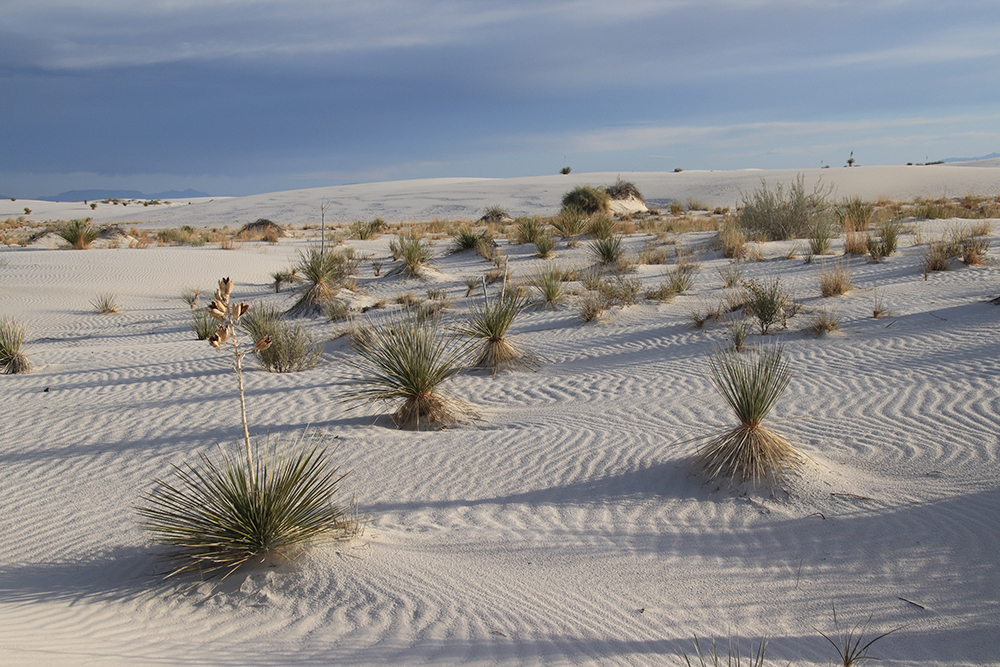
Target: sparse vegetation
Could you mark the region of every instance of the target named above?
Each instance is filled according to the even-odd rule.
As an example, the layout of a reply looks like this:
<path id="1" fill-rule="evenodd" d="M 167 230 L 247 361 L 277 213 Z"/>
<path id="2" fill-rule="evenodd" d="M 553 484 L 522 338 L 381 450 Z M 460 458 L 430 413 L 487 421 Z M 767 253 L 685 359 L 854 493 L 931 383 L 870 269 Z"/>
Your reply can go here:
<path id="1" fill-rule="evenodd" d="M 721 280 L 722 279 L 724 287 L 731 288 L 739 285 L 743 277 L 743 266 L 738 263 L 730 263 L 724 267 L 720 267 L 718 270 Z"/>
<path id="2" fill-rule="evenodd" d="M 632 198 L 636 199 L 640 201 L 644 201 L 642 194 L 633 182 L 624 180 L 619 176 L 614 184 L 605 186 L 604 190 L 612 200 L 624 200 Z"/>
<path id="3" fill-rule="evenodd" d="M 588 221 L 586 227 L 586 232 L 596 239 L 603 240 L 612 238 L 615 233 L 615 227 L 614 222 L 611 217 L 605 214 L 598 214 L 591 217 Z"/>
<path id="4" fill-rule="evenodd" d="M 846 294 L 852 289 L 853 285 L 852 273 L 848 264 L 842 261 L 838 261 L 833 263 L 832 267 L 824 263 L 820 272 L 819 281 L 820 292 L 823 297 L 829 297 Z"/>
<path id="5" fill-rule="evenodd" d="M 587 292 L 579 301 L 577 305 L 577 311 L 579 315 L 584 322 L 590 322 L 597 321 L 603 318 L 609 306 L 604 295 L 598 292 Z"/>
<path id="6" fill-rule="evenodd" d="M 240 320 L 240 326 L 254 340 L 270 338 L 271 344 L 267 347 L 253 352 L 257 360 L 264 369 L 270 372 L 281 373 L 296 372 L 315 367 L 319 363 L 323 348 L 314 342 L 312 336 L 299 325 L 286 321 L 284 313 L 275 306 L 268 304 L 261 304 L 252 309 Z"/>
<path id="7" fill-rule="evenodd" d="M 272 272 L 271 275 L 276 294 L 280 292 L 283 285 L 292 285 L 300 281 L 299 273 L 300 267 L 297 266 L 286 269 Z"/>
<path id="8" fill-rule="evenodd" d="M 324 252 L 318 248 L 312 246 L 308 251 L 300 253 L 300 260 L 297 268 L 304 284 L 299 290 L 299 296 L 287 312 L 290 316 L 304 316 L 322 313 L 327 302 L 334 297 L 342 282 L 355 273 L 360 262 L 360 258 L 356 258 L 352 248 Z"/>
<path id="9" fill-rule="evenodd" d="M 709 359 L 710 372 L 714 384 L 739 421 L 739 425 L 706 437 L 707 441 L 697 452 L 696 461 L 710 479 L 727 478 L 740 483 L 750 482 L 756 485 L 760 481 L 779 486 L 786 471 L 800 463 L 801 457 L 784 438 L 764 425 L 765 419 L 791 381 L 788 363 L 782 359 L 782 347 L 770 346 L 765 348 L 748 352 L 718 351 Z"/>
<path id="10" fill-rule="evenodd" d="M 749 337 L 752 332 L 753 326 L 752 320 L 746 317 L 741 317 L 725 322 L 726 330 L 732 344 L 732 349 L 737 352 L 743 350 Z"/>
<path id="11" fill-rule="evenodd" d="M 207 309 L 199 309 L 192 313 L 192 318 L 189 326 L 195 333 L 198 340 L 206 340 L 212 336 L 216 331 L 216 322 L 210 315 Z"/>
<path id="12" fill-rule="evenodd" d="M 718 232 L 718 243 L 721 248 L 723 253 L 723 257 L 733 259 L 740 258 L 745 254 L 747 242 L 746 235 L 737 220 L 732 218 L 727 218 Z"/>
<path id="13" fill-rule="evenodd" d="M 772 191 L 762 179 L 760 188 L 748 195 L 743 194 L 744 206 L 739 216 L 739 223 L 750 237 L 771 240 L 784 240 L 808 237 L 816 227 L 819 220 L 829 215 L 829 208 L 826 199 L 831 189 L 817 184 L 811 194 L 806 193 L 804 176 L 800 174 L 787 189 L 779 183 Z"/>
<path id="14" fill-rule="evenodd" d="M 512 219 L 511 215 L 506 208 L 500 205 L 490 205 L 485 208 L 482 216 L 480 217 L 479 222 L 489 225 L 490 224 L 501 224 Z"/>
<path id="15" fill-rule="evenodd" d="M 469 349 L 469 343 L 458 345 L 452 336 L 439 329 L 430 319 L 421 319 L 411 312 L 379 322 L 370 322 L 354 340 L 357 356 L 344 361 L 356 371 L 342 395 L 344 401 L 366 404 L 385 403 L 395 406 L 393 421 L 399 428 L 416 429 L 457 424 L 462 414 L 470 414 L 470 406 L 442 388 L 445 382 L 460 372 Z"/>
<path id="16" fill-rule="evenodd" d="M 67 222 L 60 225 L 57 230 L 56 234 L 69 243 L 73 249 L 88 249 L 100 235 L 100 230 L 91 225 L 90 218 L 86 219 L 78 219 Z"/>
<path id="17" fill-rule="evenodd" d="M 421 238 L 412 235 L 400 234 L 394 242 L 397 244 L 394 251 L 398 251 L 399 264 L 392 270 L 391 274 L 399 274 L 409 278 L 417 278 L 421 277 L 431 258 L 431 249 Z"/>
<path id="18" fill-rule="evenodd" d="M 797 309 L 789 293 L 782 286 L 780 276 L 775 276 L 763 279 L 755 277 L 742 281 L 743 291 L 742 299 L 747 315 L 753 317 L 757 322 L 761 335 L 767 335 L 774 326 L 778 325 L 785 326 L 788 318 L 794 315 Z"/>
<path id="19" fill-rule="evenodd" d="M 539 291 L 543 306 L 550 308 L 554 308 L 564 301 L 565 297 L 563 280 L 564 272 L 561 267 L 555 266 L 539 267 L 529 279 L 528 284 Z"/>
<path id="20" fill-rule="evenodd" d="M 593 215 L 599 213 L 605 213 L 609 212 L 611 198 L 603 188 L 597 188 L 587 185 L 580 185 L 564 195 L 562 201 L 562 209 L 574 209 L 582 212 L 587 215 Z"/>
<path id="21" fill-rule="evenodd" d="M 809 331 L 818 336 L 835 331 L 839 329 L 839 320 L 836 312 L 822 309 L 813 315 L 813 318 L 808 328 Z"/>
<path id="22" fill-rule="evenodd" d="M 94 312 L 98 314 L 118 314 L 120 311 L 120 307 L 115 296 L 111 294 L 100 294 L 91 301 Z"/>
<path id="23" fill-rule="evenodd" d="M 470 303 L 470 313 L 467 322 L 458 328 L 458 333 L 470 339 L 474 346 L 471 351 L 474 367 L 488 369 L 494 377 L 498 371 L 520 368 L 530 370 L 537 368 L 538 362 L 537 356 L 521 343 L 509 335 L 509 329 L 520 314 L 528 305 L 528 299 L 513 290 L 504 289 L 490 301 L 488 293 L 484 293 L 484 301 Z"/>
<path id="24" fill-rule="evenodd" d="M 815 630 L 828 641 L 837 651 L 839 663 L 842 667 L 854 667 L 867 660 L 880 660 L 868 653 L 876 642 L 895 632 L 898 628 L 881 634 L 865 642 L 865 637 L 872 619 L 871 614 L 865 623 L 859 623 L 850 628 L 841 629 L 836 614 L 836 610 L 834 606 L 833 613 L 836 641 L 828 635 L 817 629 Z"/>
<path id="25" fill-rule="evenodd" d="M 493 245 L 494 241 L 492 236 L 487 230 L 479 231 L 467 226 L 461 226 L 454 230 L 452 234 L 452 242 L 448 251 L 452 254 L 469 250 L 476 250 L 478 253 L 484 245 Z"/>
<path id="26" fill-rule="evenodd" d="M 565 208 L 565 206 L 551 223 L 563 238 L 571 238 L 583 234 L 586 227 L 587 219 L 587 214 L 576 208 Z"/>
<path id="27" fill-rule="evenodd" d="M 515 243 L 519 244 L 536 243 L 544 233 L 541 219 L 537 217 L 522 217 L 515 221 L 516 225 L 514 237 Z"/>
<path id="28" fill-rule="evenodd" d="M 620 236 L 614 236 L 604 239 L 599 238 L 589 242 L 588 247 L 592 256 L 599 262 L 604 265 L 611 265 L 620 264 L 624 256 L 623 238 Z"/>
<path id="29" fill-rule="evenodd" d="M 8 317 L 2 317 L 0 321 L 0 374 L 22 374 L 30 372 L 32 366 L 24 351 L 24 343 L 27 333 L 27 328 Z"/>
<path id="30" fill-rule="evenodd" d="M 539 235 L 535 242 L 538 257 L 544 259 L 548 259 L 553 257 L 556 243 L 554 238 L 547 233 L 543 233 Z"/>
<path id="31" fill-rule="evenodd" d="M 359 240 L 372 240 L 377 239 L 386 227 L 387 223 L 380 217 L 370 221 L 354 221 L 348 228 L 349 237 Z"/>

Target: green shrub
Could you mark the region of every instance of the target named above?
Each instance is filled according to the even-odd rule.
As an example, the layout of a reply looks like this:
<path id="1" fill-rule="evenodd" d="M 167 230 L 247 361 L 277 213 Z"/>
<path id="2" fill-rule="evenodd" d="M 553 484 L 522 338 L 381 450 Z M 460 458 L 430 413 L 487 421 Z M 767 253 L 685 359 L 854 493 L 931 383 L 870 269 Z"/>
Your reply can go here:
<path id="1" fill-rule="evenodd" d="M 379 217 L 371 221 L 357 221 L 348 226 L 349 237 L 360 240 L 370 240 L 377 239 L 387 225 L 385 221 Z"/>
<path id="2" fill-rule="evenodd" d="M 21 374 L 30 372 L 31 364 L 24 352 L 24 342 L 27 332 L 26 328 L 7 317 L 2 317 L 0 321 L 0 374 Z"/>
<path id="3" fill-rule="evenodd" d="M 88 249 L 99 236 L 100 232 L 97 228 L 93 227 L 89 218 L 87 219 L 78 219 L 67 222 L 59 226 L 55 233 L 70 244 L 73 249 Z"/>
<path id="4" fill-rule="evenodd" d="M 251 309 L 241 320 L 240 325 L 254 341 L 270 336 L 271 345 L 261 350 L 254 350 L 254 355 L 263 368 L 270 372 L 283 373 L 300 371 L 315 367 L 319 363 L 322 353 L 322 346 L 315 344 L 310 334 L 299 325 L 286 322 L 284 313 L 274 305 L 262 304 Z"/>
<path id="5" fill-rule="evenodd" d="M 640 201 L 644 201 L 642 194 L 633 182 L 624 180 L 619 176 L 614 184 L 603 187 L 605 191 L 612 200 L 625 200 L 630 198 L 634 198 Z"/>
<path id="6" fill-rule="evenodd" d="M 797 307 L 792 300 L 791 295 L 783 288 L 779 275 L 765 279 L 753 278 L 742 280 L 743 292 L 742 299 L 748 316 L 752 317 L 757 321 L 761 335 L 767 335 L 772 327 L 779 324 L 785 326 L 787 319 L 795 314 Z"/>
<path id="7" fill-rule="evenodd" d="M 308 251 L 300 253 L 300 260 L 297 269 L 304 285 L 298 289 L 299 295 L 294 304 L 286 312 L 292 316 L 312 315 L 322 313 L 326 304 L 335 294 L 345 280 L 356 273 L 361 260 L 354 255 L 353 249 L 348 248 L 337 251 L 324 251 L 312 246 Z"/>
<path id="8" fill-rule="evenodd" d="M 396 246 L 395 250 L 399 253 L 398 258 L 401 263 L 392 269 L 391 274 L 399 274 L 405 277 L 420 278 L 432 255 L 429 246 L 418 237 L 411 235 L 400 234 L 394 242 Z"/>
<path id="9" fill-rule="evenodd" d="M 492 205 L 486 207 L 483 214 L 479 220 L 479 222 L 486 224 L 498 224 L 502 223 L 506 220 L 512 219 L 507 209 L 500 205 Z"/>
<path id="10" fill-rule="evenodd" d="M 456 229 L 452 232 L 452 242 L 448 251 L 452 254 L 468 250 L 474 250 L 479 251 L 481 246 L 485 244 L 492 244 L 494 240 L 491 234 L 486 230 L 478 232 L 471 228 L 463 226 Z"/>
<path id="11" fill-rule="evenodd" d="M 806 193 L 804 176 L 800 174 L 787 189 L 780 183 L 773 190 L 769 189 L 765 181 L 761 180 L 761 187 L 749 195 L 743 194 L 744 206 L 739 216 L 740 224 L 751 238 L 761 238 L 772 241 L 802 238 L 808 237 L 815 229 L 819 220 L 829 215 L 829 207 L 826 200 L 830 190 L 818 184 L 810 195 Z"/>
<path id="12" fill-rule="evenodd" d="M 588 244 L 588 248 L 592 256 L 599 262 L 604 265 L 612 265 L 621 263 L 624 256 L 623 236 L 613 236 L 605 239 L 598 238 L 592 241 Z"/>
<path id="13" fill-rule="evenodd" d="M 611 198 L 603 188 L 597 188 L 587 185 L 580 185 L 564 195 L 562 199 L 562 209 L 576 209 L 588 215 L 600 213 L 607 213 L 610 209 Z"/>
<path id="14" fill-rule="evenodd" d="M 457 332 L 474 342 L 471 351 L 474 367 L 489 369 L 494 376 L 500 370 L 519 368 L 532 370 L 538 367 L 538 359 L 531 351 L 508 334 L 510 328 L 521 313 L 528 305 L 528 300 L 514 289 L 502 290 L 492 301 L 485 295 L 483 301 L 470 303 L 470 314 L 467 322 L 458 328 Z"/>
<path id="15" fill-rule="evenodd" d="M 569 238 L 583 234 L 587 223 L 587 214 L 576 208 L 565 208 L 565 206 L 551 223 L 563 238 Z"/>
<path id="16" fill-rule="evenodd" d="M 537 269 L 535 273 L 529 278 L 529 284 L 533 287 L 538 290 L 542 298 L 542 302 L 546 307 L 554 308 L 564 300 L 565 296 L 563 288 L 563 282 L 564 272 L 559 266 L 550 266 Z"/>
<path id="17" fill-rule="evenodd" d="M 519 244 L 535 243 L 544 233 L 540 218 L 534 217 L 521 217 L 516 220 L 516 228 L 514 237 L 515 243 Z"/>
<path id="18" fill-rule="evenodd" d="M 548 259 L 554 256 L 554 250 L 556 243 L 553 237 L 547 233 L 543 233 L 534 241 L 537 251 L 537 256 L 543 259 Z"/>

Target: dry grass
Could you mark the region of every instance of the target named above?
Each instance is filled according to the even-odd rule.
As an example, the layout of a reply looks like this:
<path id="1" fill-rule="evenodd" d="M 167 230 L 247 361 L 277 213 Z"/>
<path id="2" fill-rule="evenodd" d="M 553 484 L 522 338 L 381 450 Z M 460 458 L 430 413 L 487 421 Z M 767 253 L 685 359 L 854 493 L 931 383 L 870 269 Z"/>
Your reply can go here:
<path id="1" fill-rule="evenodd" d="M 812 333 L 819 336 L 835 331 L 839 329 L 839 320 L 836 312 L 820 309 L 814 316 L 807 329 Z"/>
<path id="2" fill-rule="evenodd" d="M 30 372 L 32 366 L 24 351 L 24 340 L 27 334 L 26 328 L 7 317 L 2 317 L 0 321 L 0 374 L 22 374 Z"/>
<path id="3" fill-rule="evenodd" d="M 846 294 L 853 288 L 853 280 L 851 271 L 849 265 L 841 261 L 836 261 L 831 266 L 824 262 L 819 277 L 819 286 L 822 297 L 829 297 Z"/>
<path id="4" fill-rule="evenodd" d="M 609 305 L 604 296 L 600 293 L 589 292 L 582 297 L 577 305 L 577 311 L 581 319 L 585 322 L 589 322 L 598 321 L 604 318 Z"/>

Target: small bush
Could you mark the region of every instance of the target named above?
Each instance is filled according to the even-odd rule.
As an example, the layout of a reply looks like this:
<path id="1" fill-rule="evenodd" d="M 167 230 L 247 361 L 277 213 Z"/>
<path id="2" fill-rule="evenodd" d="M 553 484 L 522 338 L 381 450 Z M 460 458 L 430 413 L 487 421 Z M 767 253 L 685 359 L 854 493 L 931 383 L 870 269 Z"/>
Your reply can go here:
<path id="1" fill-rule="evenodd" d="M 642 195 L 634 182 L 623 180 L 619 176 L 614 184 L 605 186 L 604 190 L 612 200 L 626 200 L 632 198 L 636 199 L 640 201 L 645 201 Z"/>
<path id="2" fill-rule="evenodd" d="M 830 253 L 832 242 L 836 235 L 834 227 L 827 217 L 823 216 L 816 220 L 810 232 L 808 241 L 811 255 L 825 255 Z"/>
<path id="3" fill-rule="evenodd" d="M 582 185 L 575 188 L 563 196 L 562 203 L 563 209 L 575 209 L 581 211 L 587 215 L 593 215 L 599 213 L 607 213 L 610 209 L 611 198 L 605 190 L 587 185 Z"/>
<path id="4" fill-rule="evenodd" d="M 297 268 L 304 284 L 299 290 L 299 296 L 286 313 L 292 316 L 312 315 L 322 313 L 327 302 L 333 297 L 344 281 L 355 274 L 361 260 L 355 257 L 352 248 L 323 252 L 320 248 L 312 247 L 308 251 L 300 253 L 300 260 Z"/>
<path id="5" fill-rule="evenodd" d="M 494 240 L 491 234 L 487 231 L 478 232 L 469 227 L 458 227 L 452 234 L 452 241 L 449 251 L 452 254 L 468 250 L 475 250 L 478 252 L 480 245 L 485 243 L 492 244 Z"/>
<path id="6" fill-rule="evenodd" d="M 474 367 L 489 369 L 493 376 L 501 370 L 520 368 L 532 370 L 538 367 L 538 359 L 532 352 L 508 334 L 510 327 L 528 304 L 528 300 L 513 290 L 504 290 L 491 301 L 486 294 L 482 303 L 470 302 L 470 313 L 468 321 L 456 331 L 460 334 L 470 339 L 474 346 L 471 351 Z"/>
<path id="7" fill-rule="evenodd" d="M 299 272 L 299 267 L 289 267 L 288 269 L 276 271 L 271 273 L 271 276 L 275 290 L 275 293 L 279 293 L 283 285 L 287 284 L 292 285 L 300 281 Z"/>
<path id="8" fill-rule="evenodd" d="M 286 236 L 285 230 L 269 219 L 264 218 L 260 218 L 252 222 L 244 224 L 237 233 L 238 237 L 243 240 L 263 240 L 272 243 L 276 243 L 279 237 Z"/>
<path id="9" fill-rule="evenodd" d="M 182 299 L 192 310 L 198 306 L 200 298 L 201 290 L 194 288 L 185 288 L 180 295 Z"/>
<path id="10" fill-rule="evenodd" d="M 732 320 L 726 322 L 727 333 L 732 344 L 732 349 L 738 352 L 744 349 L 747 341 L 752 332 L 753 322 L 748 318 L 743 317 Z"/>
<path id="11" fill-rule="evenodd" d="M 567 166 L 565 166 L 560 170 L 560 174 L 564 175 L 568 175 L 571 171 L 571 167 Z"/>
<path id="12" fill-rule="evenodd" d="M 743 266 L 738 263 L 731 263 L 726 266 L 718 268 L 718 272 L 725 288 L 730 288 L 738 286 L 743 278 Z"/>
<path id="13" fill-rule="evenodd" d="M 515 243 L 519 244 L 536 243 L 539 238 L 544 234 L 541 219 L 537 217 L 521 217 L 516 220 L 516 228 L 514 237 Z"/>
<path id="14" fill-rule="evenodd" d="M 489 225 L 490 224 L 499 224 L 512 219 L 511 215 L 506 208 L 500 205 L 492 205 L 485 207 L 483 215 L 480 217 L 479 222 Z"/>
<path id="15" fill-rule="evenodd" d="M 110 294 L 100 294 L 91 303 L 95 313 L 100 314 L 118 314 L 120 311 L 120 307 L 114 295 Z"/>
<path id="16" fill-rule="evenodd" d="M 829 207 L 826 201 L 831 189 L 818 184 L 810 195 L 806 193 L 804 176 L 800 174 L 787 189 L 780 183 L 771 191 L 765 181 L 761 181 L 761 187 L 749 195 L 743 195 L 744 206 L 739 216 L 740 225 L 750 237 L 767 239 L 771 241 L 806 238 L 815 227 L 819 219 L 829 215 Z"/>
<path id="17" fill-rule="evenodd" d="M 673 269 L 666 271 L 664 274 L 667 283 L 675 294 L 681 294 L 691 289 L 694 283 L 694 270 L 687 266 L 679 265 Z"/>
<path id="18" fill-rule="evenodd" d="M 596 239 L 587 244 L 591 254 L 598 262 L 604 265 L 609 265 L 620 264 L 624 256 L 623 238 L 619 235 L 604 239 Z"/>
<path id="19" fill-rule="evenodd" d="M 614 222 L 609 215 L 599 214 L 592 217 L 587 224 L 587 233 L 597 239 L 608 239 L 615 235 L 615 227 Z"/>
<path id="20" fill-rule="evenodd" d="M 662 303 L 671 301 L 678 294 L 667 281 L 659 285 L 659 287 L 646 289 L 644 292 L 644 296 L 647 300 L 656 301 Z"/>
<path id="21" fill-rule="evenodd" d="M 210 315 L 207 309 L 199 309 L 194 312 L 189 326 L 195 333 L 198 340 L 207 340 L 216 332 L 217 324 Z"/>
<path id="22" fill-rule="evenodd" d="M 922 258 L 921 263 L 925 281 L 929 273 L 948 270 L 951 256 L 950 245 L 946 241 L 931 242 Z"/>
<path id="23" fill-rule="evenodd" d="M 555 219 L 552 220 L 552 224 L 563 238 L 571 238 L 583 234 L 586 228 L 587 216 L 584 212 L 576 208 L 563 208 Z"/>
<path id="24" fill-rule="evenodd" d="M 378 402 L 395 406 L 393 420 L 399 428 L 419 429 L 423 426 L 433 427 L 457 424 L 462 414 L 470 414 L 469 405 L 443 388 L 443 384 L 460 372 L 470 347 L 468 342 L 457 345 L 454 337 L 437 328 L 431 320 L 418 318 L 409 312 L 401 316 L 392 317 L 382 322 L 369 324 L 354 341 L 358 357 L 344 360 L 355 372 L 342 396 L 342 400 L 367 404 Z"/>
<path id="25" fill-rule="evenodd" d="M 838 261 L 831 267 L 824 263 L 819 278 L 819 285 L 822 297 L 829 297 L 846 294 L 853 286 L 852 274 L 848 265 L 842 262 Z"/>
<path id="26" fill-rule="evenodd" d="M 420 238 L 409 235 L 400 234 L 396 241 L 400 264 L 392 270 L 391 274 L 400 274 L 406 277 L 420 278 L 431 257 L 431 249 Z"/>
<path id="27" fill-rule="evenodd" d="M 789 293 L 782 286 L 780 276 L 775 276 L 767 279 L 752 278 L 742 281 L 743 291 L 742 300 L 745 305 L 747 315 L 756 319 L 761 335 L 767 335 L 774 326 L 778 325 L 785 326 L 788 318 L 792 316 L 797 309 Z"/>
<path id="28" fill-rule="evenodd" d="M 603 318 L 609 306 L 603 294 L 590 292 L 584 295 L 577 304 L 577 311 L 581 319 L 585 322 L 590 322 L 597 321 Z"/>
<path id="29" fill-rule="evenodd" d="M 835 331 L 839 329 L 839 320 L 836 312 L 826 310 L 822 309 L 815 314 L 808 328 L 809 331 L 818 336 Z"/>
<path id="30" fill-rule="evenodd" d="M 718 232 L 718 243 L 723 252 L 723 257 L 732 259 L 743 257 L 746 251 L 747 237 L 737 221 L 734 219 L 727 219 L 721 228 Z"/>
<path id="31" fill-rule="evenodd" d="M 536 240 L 535 243 L 537 251 L 537 256 L 543 259 L 548 259 L 554 256 L 554 251 L 556 243 L 554 238 L 550 235 L 546 233 L 542 233 Z"/>
<path id="32" fill-rule="evenodd" d="M 269 372 L 281 373 L 296 372 L 315 367 L 319 363 L 322 353 L 322 346 L 315 344 L 310 334 L 299 325 L 286 322 L 284 313 L 279 309 L 271 305 L 258 305 L 247 313 L 241 320 L 240 325 L 254 341 L 270 336 L 271 346 L 260 350 L 254 350 L 254 355 L 263 368 Z"/>
<path id="33" fill-rule="evenodd" d="M 878 237 L 868 237 L 866 243 L 867 250 L 873 263 L 880 263 L 884 257 L 888 257 L 896 252 L 898 245 L 898 238 L 901 232 L 902 225 L 899 221 L 892 220 L 879 223 L 877 229 Z"/>
<path id="34" fill-rule="evenodd" d="M 24 352 L 24 340 L 27 334 L 26 328 L 7 317 L 2 317 L 0 321 L 0 374 L 22 374 L 30 372 L 31 364 Z"/>
<path id="35" fill-rule="evenodd" d="M 685 208 L 683 203 L 676 200 L 672 200 L 669 205 L 669 210 L 672 215 L 678 216 L 684 213 Z"/>
<path id="36" fill-rule="evenodd" d="M 641 282 L 637 279 L 627 279 L 619 275 L 608 279 L 603 282 L 599 289 L 600 294 L 604 296 L 606 302 L 610 305 L 628 306 L 638 304 L 638 296 L 642 288 Z"/>
<path id="37" fill-rule="evenodd" d="M 782 359 L 782 348 L 775 346 L 747 353 L 717 351 L 709 360 L 711 376 L 716 387 L 739 421 L 739 425 L 707 437 L 707 442 L 697 451 L 696 460 L 711 479 L 728 478 L 740 483 L 761 481 L 776 485 L 780 484 L 786 471 L 802 462 L 802 458 L 785 439 L 762 423 L 791 381 L 787 362 Z"/>
<path id="38" fill-rule="evenodd" d="M 563 278 L 564 274 L 563 270 L 557 266 L 552 266 L 544 268 L 540 268 L 529 278 L 529 285 L 538 290 L 542 298 L 542 302 L 546 307 L 554 308 L 565 299 Z"/>
<path id="39" fill-rule="evenodd" d="M 100 230 L 92 226 L 90 219 L 78 219 L 62 224 L 57 230 L 56 234 L 66 241 L 75 249 L 88 249 L 92 244 L 100 235 Z"/>
<path id="40" fill-rule="evenodd" d="M 359 240 L 372 240 L 377 239 L 382 232 L 386 228 L 387 224 L 382 218 L 377 218 L 371 221 L 356 221 L 350 224 L 348 228 L 349 237 Z"/>
<path id="41" fill-rule="evenodd" d="M 961 258 L 964 263 L 969 266 L 976 266 L 982 264 L 990 247 L 990 242 L 984 238 L 976 237 L 974 238 L 966 238 L 961 243 Z"/>

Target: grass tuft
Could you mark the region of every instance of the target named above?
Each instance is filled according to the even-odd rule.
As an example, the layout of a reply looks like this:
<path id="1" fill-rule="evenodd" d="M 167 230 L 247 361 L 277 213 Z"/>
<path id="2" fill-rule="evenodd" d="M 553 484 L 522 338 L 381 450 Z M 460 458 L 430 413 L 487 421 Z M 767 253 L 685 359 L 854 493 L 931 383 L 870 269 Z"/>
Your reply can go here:
<path id="1" fill-rule="evenodd" d="M 538 368 L 538 360 L 535 354 L 508 335 L 510 327 L 529 303 L 528 299 L 513 290 L 504 289 L 491 301 L 488 294 L 484 295 L 483 302 L 470 302 L 470 315 L 466 323 L 457 328 L 457 332 L 473 341 L 474 346 L 471 350 L 474 367 L 488 369 L 493 375 L 502 370 L 511 370 L 517 368 L 532 370 Z"/>
<path id="2" fill-rule="evenodd" d="M 429 246 L 418 237 L 413 235 L 400 234 L 394 242 L 393 252 L 398 254 L 399 264 L 392 270 L 390 274 L 399 274 L 408 278 L 420 278 L 429 262 L 432 254 Z"/>
<path id="3" fill-rule="evenodd" d="M 538 290 L 542 298 L 542 304 L 549 308 L 556 308 L 565 298 L 563 277 L 564 279 L 565 273 L 561 267 L 557 266 L 539 267 L 528 280 L 528 284 Z"/>
<path id="4" fill-rule="evenodd" d="M 22 374 L 30 372 L 31 364 L 24 352 L 24 342 L 27 332 L 26 328 L 7 317 L 0 319 L 0 374 Z"/>
<path id="5" fill-rule="evenodd" d="M 806 192 L 804 176 L 800 174 L 792 184 L 786 188 L 780 182 L 772 191 L 765 181 L 761 180 L 761 187 L 748 195 L 743 194 L 744 206 L 739 215 L 740 225 L 750 237 L 772 241 L 805 238 L 815 229 L 818 222 L 829 216 L 829 208 L 826 199 L 830 192 L 830 188 L 817 184 L 811 194 Z"/>
<path id="6" fill-rule="evenodd" d="M 592 256 L 603 265 L 613 265 L 621 263 L 624 256 L 623 236 L 613 236 L 605 239 L 598 238 L 592 241 L 588 244 L 588 248 Z"/>
<path id="7" fill-rule="evenodd" d="M 580 185 L 564 195 L 562 199 L 562 209 L 576 209 L 587 215 L 593 215 L 599 213 L 607 213 L 610 209 L 611 196 L 602 188 L 596 188 L 589 185 Z"/>
<path id="8" fill-rule="evenodd" d="M 281 373 L 296 372 L 315 367 L 319 363 L 322 353 L 322 346 L 315 343 L 310 334 L 299 325 L 287 322 L 284 313 L 274 305 L 262 304 L 251 309 L 240 321 L 240 325 L 254 341 L 270 336 L 271 345 L 261 350 L 254 350 L 254 355 L 263 368 L 270 372 Z"/>
<path id="9" fill-rule="evenodd" d="M 461 371 L 470 343 L 455 344 L 455 339 L 436 327 L 432 319 L 422 319 L 409 311 L 404 314 L 388 318 L 384 321 L 367 325 L 354 340 L 358 358 L 349 358 L 344 361 L 356 371 L 342 395 L 342 401 L 368 404 L 378 402 L 394 405 L 393 421 L 399 428 L 414 429 L 458 424 L 461 415 L 469 413 L 469 405 L 443 389 L 442 385 Z"/>
<path id="10" fill-rule="evenodd" d="M 743 353 L 718 350 L 709 360 L 711 376 L 714 384 L 739 421 L 739 425 L 707 437 L 708 441 L 698 449 L 696 460 L 712 480 L 719 478 L 728 478 L 740 482 L 780 484 L 786 471 L 801 462 L 801 457 L 784 438 L 763 425 L 765 418 L 790 383 L 790 374 L 780 346 L 773 346 Z"/>
<path id="11" fill-rule="evenodd" d="M 822 297 L 829 297 L 846 294 L 853 288 L 853 280 L 850 268 L 847 264 L 841 261 L 836 261 L 831 268 L 824 261 L 819 278 L 819 286 Z"/>
<path id="12" fill-rule="evenodd" d="M 898 630 L 897 628 L 881 634 L 865 642 L 865 635 L 871 622 L 872 615 L 863 623 L 859 623 L 850 628 L 841 629 L 837 618 L 835 606 L 833 612 L 836 641 L 832 638 L 818 629 L 813 628 L 829 642 L 837 651 L 839 663 L 843 667 L 854 667 L 864 661 L 880 660 L 869 653 L 873 645 L 880 640 Z"/>
<path id="13" fill-rule="evenodd" d="M 111 294 L 101 294 L 96 297 L 90 302 L 95 313 L 100 314 L 116 314 L 120 313 L 120 305 L 118 304 L 115 296 Z"/>
<path id="14" fill-rule="evenodd" d="M 64 223 L 58 228 L 56 234 L 69 243 L 73 249 L 88 249 L 92 244 L 100 235 L 100 230 L 91 225 L 91 219 L 77 219 Z"/>
<path id="15" fill-rule="evenodd" d="M 839 320 L 836 312 L 820 309 L 814 316 L 808 328 L 810 332 L 818 336 L 833 332 L 839 329 Z"/>
<path id="16" fill-rule="evenodd" d="M 304 285 L 299 288 L 299 296 L 286 313 L 291 316 L 299 316 L 321 314 L 325 307 L 345 280 L 355 273 L 360 263 L 360 259 L 355 257 L 352 248 L 323 252 L 320 248 L 312 247 L 306 252 L 300 254 L 298 272 Z"/>

